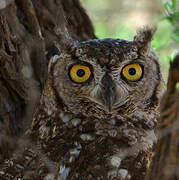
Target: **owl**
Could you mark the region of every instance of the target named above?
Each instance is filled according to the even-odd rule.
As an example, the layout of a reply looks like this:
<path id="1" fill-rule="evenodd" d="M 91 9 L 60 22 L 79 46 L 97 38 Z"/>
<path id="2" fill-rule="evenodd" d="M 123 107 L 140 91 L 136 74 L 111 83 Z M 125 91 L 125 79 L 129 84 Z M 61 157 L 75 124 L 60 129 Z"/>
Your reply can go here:
<path id="1" fill-rule="evenodd" d="M 32 147 L 27 147 L 21 160 L 13 160 L 13 162 L 25 162 L 23 167 L 17 167 L 13 169 L 19 173 L 16 177 L 24 178 L 31 173 L 31 179 L 78 180 L 143 180 L 146 172 L 149 167 L 153 151 L 153 146 L 157 139 L 155 130 L 157 126 L 159 113 L 159 105 L 163 87 L 163 82 L 158 58 L 155 53 L 150 49 L 153 34 L 153 30 L 145 28 L 137 33 L 133 41 L 129 41 L 118 39 L 95 39 L 82 42 L 76 42 L 59 55 L 56 55 L 51 58 L 48 69 L 48 78 L 38 107 L 35 113 L 31 129 L 28 133 L 34 143 Z"/>

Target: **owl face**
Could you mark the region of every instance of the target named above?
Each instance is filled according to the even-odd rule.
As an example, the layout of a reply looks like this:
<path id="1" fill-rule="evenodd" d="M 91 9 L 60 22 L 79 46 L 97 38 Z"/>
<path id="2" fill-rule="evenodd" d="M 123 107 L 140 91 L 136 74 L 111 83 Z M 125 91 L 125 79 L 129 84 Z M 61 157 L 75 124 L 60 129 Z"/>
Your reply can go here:
<path id="1" fill-rule="evenodd" d="M 141 53 L 141 49 L 135 41 L 131 41 L 131 42 L 118 39 L 104 39 L 102 40 L 91 40 L 79 43 L 71 48 L 70 53 L 63 53 L 57 61 L 53 65 L 51 69 L 51 73 L 53 77 L 53 85 L 57 95 L 69 111 L 75 114 L 82 114 L 89 117 L 98 117 L 102 118 L 107 116 L 114 116 L 120 112 L 125 113 L 130 110 L 128 108 L 130 107 L 131 112 L 137 107 L 144 109 L 149 107 L 153 107 L 159 102 L 154 101 L 158 99 L 157 94 L 158 87 L 160 84 L 161 76 L 158 59 L 154 53 L 149 49 L 144 52 L 146 53 Z"/>

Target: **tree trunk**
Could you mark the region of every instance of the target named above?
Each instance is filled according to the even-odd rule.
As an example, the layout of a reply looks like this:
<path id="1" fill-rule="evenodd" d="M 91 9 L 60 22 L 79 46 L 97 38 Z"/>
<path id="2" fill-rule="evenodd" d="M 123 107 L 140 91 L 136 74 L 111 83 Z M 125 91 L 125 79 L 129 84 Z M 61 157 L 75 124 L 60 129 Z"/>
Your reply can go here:
<path id="1" fill-rule="evenodd" d="M 159 140 L 156 148 L 156 152 L 153 158 L 152 165 L 151 163 L 151 168 L 147 175 L 146 180 L 179 180 L 179 92 L 177 88 L 177 84 L 179 81 L 179 53 L 175 58 L 173 62 L 171 62 L 168 81 L 167 91 L 165 94 L 161 103 L 161 120 L 159 130 Z"/>
<path id="2" fill-rule="evenodd" d="M 90 20 L 81 6 L 78 0 L 14 0 L 1 0 L 0 5 L 0 83 L 0 123 L 4 131 L 1 135 L 0 139 L 0 143 L 2 143 L 5 134 L 16 136 L 26 127 L 31 123 L 34 110 L 39 101 L 39 97 L 43 88 L 44 82 L 46 79 L 47 66 L 51 56 L 55 54 L 59 54 L 65 44 L 65 40 L 64 36 L 70 40 L 73 39 L 81 41 L 95 38 L 93 27 Z"/>

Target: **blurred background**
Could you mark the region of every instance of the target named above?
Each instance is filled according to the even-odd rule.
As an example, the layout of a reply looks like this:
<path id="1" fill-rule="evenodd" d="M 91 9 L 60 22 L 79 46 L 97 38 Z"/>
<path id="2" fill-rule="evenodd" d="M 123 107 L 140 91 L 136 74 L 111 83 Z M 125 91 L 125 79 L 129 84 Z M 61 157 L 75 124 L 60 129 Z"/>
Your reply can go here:
<path id="1" fill-rule="evenodd" d="M 152 44 L 153 49 L 155 50 L 160 58 L 160 62 L 165 82 L 167 79 L 168 70 L 170 61 L 173 57 L 179 50 L 179 0 L 80 0 L 86 10 L 88 14 L 93 22 L 95 29 L 95 33 L 98 38 L 105 38 L 110 37 L 115 38 L 119 38 L 128 40 L 132 40 L 136 32 L 136 30 L 147 25 L 157 27 L 157 30 L 154 37 Z"/>

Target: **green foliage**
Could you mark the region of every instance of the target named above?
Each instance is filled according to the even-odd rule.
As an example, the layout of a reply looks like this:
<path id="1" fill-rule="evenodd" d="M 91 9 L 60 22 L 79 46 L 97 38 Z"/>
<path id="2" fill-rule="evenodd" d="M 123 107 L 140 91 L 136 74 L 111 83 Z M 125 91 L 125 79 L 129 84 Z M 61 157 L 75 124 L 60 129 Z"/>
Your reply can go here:
<path id="1" fill-rule="evenodd" d="M 172 36 L 173 40 L 179 43 L 179 9 L 177 7 L 177 1 L 175 0 L 171 0 L 169 1 L 168 1 L 164 3 L 164 7 L 166 11 L 166 18 L 172 25 L 173 32 Z"/>

